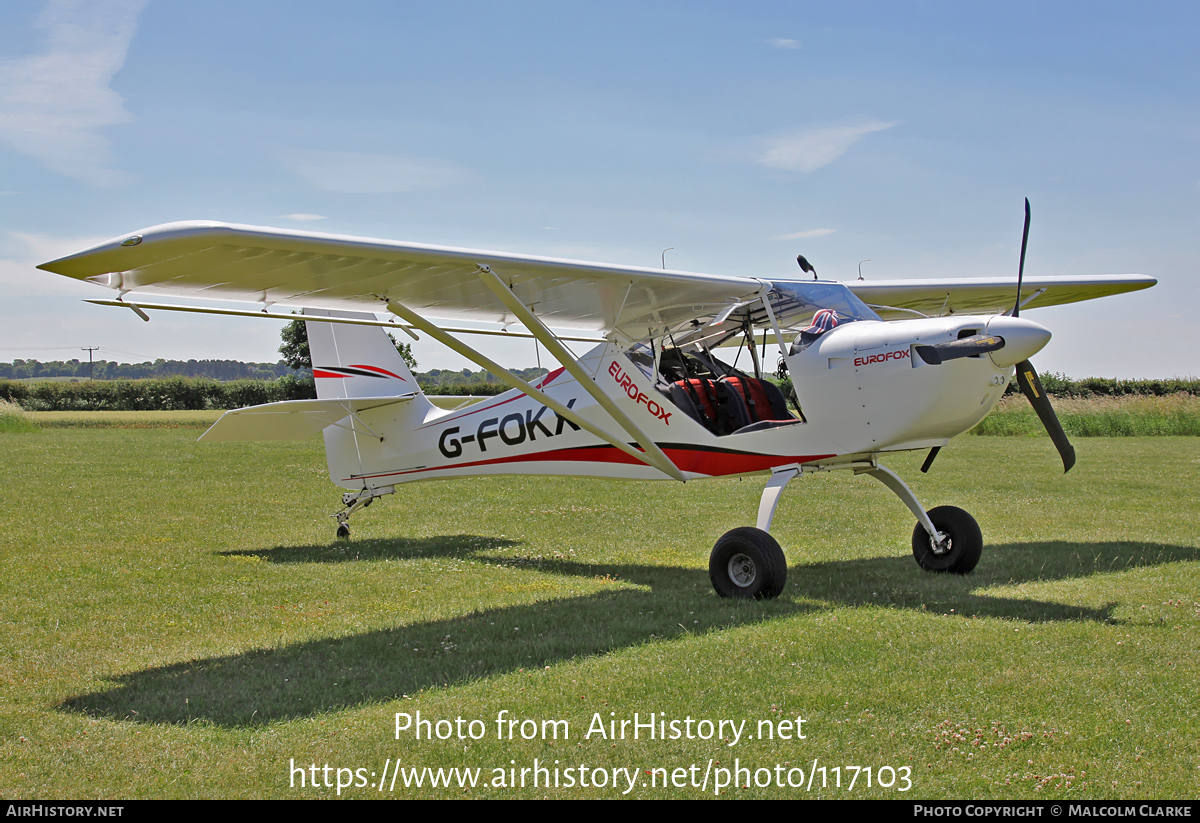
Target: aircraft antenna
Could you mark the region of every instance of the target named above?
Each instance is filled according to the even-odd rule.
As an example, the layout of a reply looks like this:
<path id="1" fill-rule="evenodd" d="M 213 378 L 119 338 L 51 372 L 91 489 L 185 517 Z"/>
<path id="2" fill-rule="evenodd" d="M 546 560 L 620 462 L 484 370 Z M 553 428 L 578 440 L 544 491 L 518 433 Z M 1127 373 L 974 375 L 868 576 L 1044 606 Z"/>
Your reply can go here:
<path id="1" fill-rule="evenodd" d="M 798 255 L 796 259 L 799 266 L 804 273 L 812 273 L 815 281 L 817 278 L 817 274 L 815 268 L 803 255 Z"/>
<path id="2" fill-rule="evenodd" d="M 663 250 L 661 254 L 662 267 L 665 271 L 665 251 L 670 250 L 674 250 L 675 247 L 670 247 Z"/>
<path id="3" fill-rule="evenodd" d="M 863 260 L 859 262 L 858 267 L 858 280 L 862 281 L 865 279 L 862 275 L 861 267 L 863 262 L 870 262 L 870 258 Z"/>

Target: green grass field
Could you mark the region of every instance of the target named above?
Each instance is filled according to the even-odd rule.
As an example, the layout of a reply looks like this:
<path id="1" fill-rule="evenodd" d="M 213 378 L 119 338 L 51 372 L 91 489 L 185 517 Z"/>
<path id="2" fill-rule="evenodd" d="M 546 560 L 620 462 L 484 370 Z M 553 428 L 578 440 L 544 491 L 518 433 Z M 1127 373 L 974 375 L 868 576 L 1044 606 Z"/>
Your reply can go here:
<path id="1" fill-rule="evenodd" d="M 46 428 L 30 433 L 1 433 L 3 602 L 0 608 L 0 796 L 8 798 L 335 798 L 341 768 L 341 797 L 711 797 L 722 769 L 748 769 L 721 797 L 1196 798 L 1200 784 L 1200 441 L 1193 437 L 1078 439 L 1079 465 L 1065 477 L 1048 438 L 959 437 L 924 477 L 919 453 L 889 460 L 927 505 L 954 504 L 973 512 L 984 530 L 984 559 L 969 577 L 924 574 L 911 558 L 912 518 L 895 497 L 870 478 L 820 474 L 794 481 L 782 498 L 774 529 L 791 562 L 785 595 L 769 603 L 717 599 L 707 579 L 707 553 L 722 531 L 753 522 L 762 480 L 675 484 L 508 478 L 415 484 L 355 515 L 352 541 L 332 539 L 339 491 L 328 482 L 319 437 L 298 443 L 196 444 L 197 428 Z M 591 720 L 632 720 L 635 713 L 680 721 L 694 739 L 585 739 Z M 439 787 L 378 784 L 398 760 L 403 767 L 481 769 L 476 787 Z M 396 712 L 433 721 L 463 719 L 464 739 L 395 739 Z M 496 717 L 537 720 L 537 739 L 496 740 Z M 534 761 L 560 770 L 560 787 L 531 786 Z M 730 725 L 701 740 L 702 720 L 746 722 L 736 743 Z M 567 720 L 569 739 L 539 739 L 552 720 Z M 805 739 L 759 739 L 759 730 L 796 737 L 798 716 Z"/>

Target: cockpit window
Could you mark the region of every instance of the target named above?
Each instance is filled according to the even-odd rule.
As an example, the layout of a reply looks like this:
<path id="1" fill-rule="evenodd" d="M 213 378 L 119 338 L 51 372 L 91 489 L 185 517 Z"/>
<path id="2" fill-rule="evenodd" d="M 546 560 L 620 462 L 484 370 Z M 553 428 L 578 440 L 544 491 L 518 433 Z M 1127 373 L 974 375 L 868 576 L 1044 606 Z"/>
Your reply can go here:
<path id="1" fill-rule="evenodd" d="M 861 320 L 880 320 L 879 316 L 849 290 L 845 285 L 838 283 L 794 281 L 771 281 L 772 291 L 769 298 L 772 310 L 782 328 L 800 329 L 811 325 L 816 314 L 823 310 L 835 310 L 838 325 Z"/>

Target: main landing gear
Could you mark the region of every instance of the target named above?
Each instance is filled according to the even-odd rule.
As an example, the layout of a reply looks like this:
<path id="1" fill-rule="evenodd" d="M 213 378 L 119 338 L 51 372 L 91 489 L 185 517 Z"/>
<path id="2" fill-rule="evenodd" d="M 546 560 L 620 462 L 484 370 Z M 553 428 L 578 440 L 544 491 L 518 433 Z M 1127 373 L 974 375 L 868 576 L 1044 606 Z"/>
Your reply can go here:
<path id="1" fill-rule="evenodd" d="M 787 484 L 801 473 L 801 468 L 797 465 L 776 468 L 762 495 L 756 527 L 745 527 L 734 529 L 721 537 L 712 550 L 709 567 L 710 579 L 717 593 L 723 597 L 742 599 L 773 599 L 781 593 L 786 582 L 787 568 L 786 559 L 780 544 L 768 533 L 780 495 Z"/>
<path id="2" fill-rule="evenodd" d="M 336 536 L 340 539 L 345 539 L 350 537 L 349 519 L 350 515 L 359 509 L 367 507 L 377 498 L 395 492 L 394 485 L 376 488 L 369 488 L 356 492 L 347 492 L 342 495 L 342 501 L 345 507 L 340 512 L 330 515 L 338 521 Z"/>
<path id="3" fill-rule="evenodd" d="M 787 569 L 785 556 L 777 541 L 768 533 L 780 495 L 787 484 L 801 473 L 801 467 L 794 465 L 775 469 L 761 498 L 756 527 L 737 528 L 722 536 L 711 551 L 709 567 L 710 579 L 716 592 L 723 597 L 743 599 L 770 599 L 780 595 L 786 581 Z M 940 506 L 926 512 L 907 485 L 891 470 L 872 462 L 839 466 L 873 476 L 894 492 L 918 519 L 912 538 L 913 555 L 918 564 L 927 571 L 966 574 L 973 570 L 981 557 L 983 542 L 979 524 L 964 510 L 951 506 Z"/>
<path id="4" fill-rule="evenodd" d="M 720 538 L 711 553 L 709 568 L 711 582 L 719 595 L 723 597 L 745 599 L 770 599 L 780 595 L 786 581 L 787 568 L 784 553 L 776 540 L 767 532 L 756 528 L 742 527 L 729 532 Z"/>

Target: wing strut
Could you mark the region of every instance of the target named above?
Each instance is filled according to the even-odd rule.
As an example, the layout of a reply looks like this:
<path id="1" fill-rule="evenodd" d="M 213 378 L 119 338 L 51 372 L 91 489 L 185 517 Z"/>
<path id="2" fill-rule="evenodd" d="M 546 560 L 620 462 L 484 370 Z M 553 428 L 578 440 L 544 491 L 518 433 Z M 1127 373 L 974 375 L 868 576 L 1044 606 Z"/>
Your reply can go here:
<path id="1" fill-rule="evenodd" d="M 551 331 L 525 306 L 488 266 L 480 266 L 480 278 L 521 321 L 525 326 L 600 405 L 644 450 L 645 454 L 641 459 L 681 482 L 686 478 L 657 445 L 596 383 L 594 378 L 585 371 Z"/>
<path id="2" fill-rule="evenodd" d="M 569 408 L 528 383 L 482 354 L 463 343 L 398 302 L 387 299 L 387 309 L 413 326 L 495 375 L 508 385 L 521 391 L 592 434 L 651 467 L 666 471 L 654 462 L 652 456 L 636 449 L 590 422 Z M 671 464 L 673 471 L 666 474 L 681 481 L 685 479 L 680 471 Z"/>

